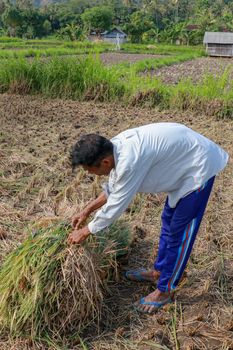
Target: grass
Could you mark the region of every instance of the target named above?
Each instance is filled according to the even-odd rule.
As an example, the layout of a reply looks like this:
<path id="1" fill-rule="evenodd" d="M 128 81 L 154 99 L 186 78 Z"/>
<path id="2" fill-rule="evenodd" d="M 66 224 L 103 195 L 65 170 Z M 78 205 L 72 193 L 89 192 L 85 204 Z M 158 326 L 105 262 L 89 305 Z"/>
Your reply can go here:
<path id="1" fill-rule="evenodd" d="M 147 60 L 128 67 L 126 63 L 118 66 L 108 67 L 103 65 L 97 55 L 93 56 L 89 56 L 80 58 L 63 58 L 55 57 L 45 62 L 39 59 L 28 61 L 24 59 L 16 60 L 8 60 L 0 61 L 0 90 L 2 93 L 7 91 L 24 94 L 41 94 L 47 97 L 84 100 L 107 101 L 121 100 L 123 103 L 135 105 L 152 107 L 157 106 L 162 109 L 167 108 L 182 110 L 202 111 L 202 112 L 215 114 L 220 117 L 227 117 L 231 118 L 233 114 L 233 83 L 230 79 L 230 69 L 226 69 L 222 76 L 216 77 L 207 74 L 200 83 L 194 84 L 188 79 L 184 79 L 174 86 L 166 85 L 157 79 L 146 76 L 141 76 L 137 73 L 147 69 L 155 69 L 164 65 L 169 65 L 179 61 L 187 60 L 187 55 L 183 56 L 165 58 L 161 60 L 157 59 Z"/>
<path id="2" fill-rule="evenodd" d="M 1 49 L 0 55 L 0 59 L 10 59 L 19 58 L 42 57 L 63 56 L 80 55 L 92 53 L 99 53 L 104 52 L 109 50 L 105 47 L 73 47 L 75 48 L 63 47 L 54 48 L 48 47 L 42 47 L 38 48 L 35 46 L 30 47 L 32 48 L 23 48 L 19 50 L 6 50 Z"/>
<path id="3" fill-rule="evenodd" d="M 194 59 L 205 54 L 201 47 L 186 47 L 167 45 L 157 45 L 153 47 L 140 44 L 122 44 L 122 50 L 126 52 L 152 53 L 167 56 L 150 58 L 131 64 L 126 62 L 107 67 L 99 60 L 98 53 L 112 50 L 113 46 L 105 43 L 79 42 L 68 42 L 56 40 L 15 40 L 7 42 L 3 37 L 0 46 L 19 48 L 15 50 L 3 49 L 0 53 L 0 92 L 11 92 L 33 94 L 41 94 L 46 97 L 84 100 L 105 101 L 119 101 L 123 103 L 151 107 L 157 106 L 161 109 L 167 109 L 190 110 L 213 114 L 222 117 L 233 118 L 233 83 L 230 79 L 230 69 L 226 69 L 222 76 L 216 77 L 209 75 L 205 75 L 200 83 L 193 84 L 190 79 L 184 78 L 175 86 L 163 84 L 159 79 L 143 74 L 149 71 Z M 88 56 L 73 57 L 63 57 L 88 53 Z M 29 45 L 39 48 L 24 48 Z M 34 57 L 30 62 L 26 57 Z M 56 43 L 57 47 L 50 47 Z"/>
<path id="4" fill-rule="evenodd" d="M 52 39 L 29 40 L 17 38 L 0 37 L 0 58 L 4 58 L 35 57 L 44 56 L 46 57 L 56 55 L 74 55 L 97 52 L 100 53 L 115 50 L 115 44 L 111 44 L 106 42 L 94 42 L 86 41 L 82 42 L 76 41 L 66 41 L 52 38 Z M 180 46 L 159 44 L 155 46 L 140 44 L 131 44 L 127 43 L 122 45 L 121 50 L 127 53 L 143 53 L 173 56 L 188 55 L 201 56 L 205 54 L 204 50 L 200 47 Z"/>
<path id="5" fill-rule="evenodd" d="M 0 64 L 0 91 L 5 92 L 9 90 L 20 93 L 40 93 L 47 97 L 56 97 L 104 101 L 108 101 L 124 95 L 125 91 L 125 86 L 120 80 L 118 75 L 114 75 L 109 69 L 104 67 L 98 59 L 92 56 L 80 59 L 74 59 L 70 58 L 62 59 L 54 58 L 46 63 L 39 60 L 34 60 L 30 62 L 23 59 L 15 61 L 13 60 L 7 60 L 2 64 Z"/>
<path id="6" fill-rule="evenodd" d="M 227 68 L 221 76 L 215 78 L 212 74 L 204 75 L 201 81 L 195 84 L 189 79 L 183 79 L 176 85 L 167 85 L 161 82 L 159 79 L 147 77 L 139 77 L 135 74 L 132 75 L 131 84 L 131 103 L 134 105 L 153 107 L 157 106 L 162 109 L 174 109 L 183 111 L 188 110 L 209 114 L 216 115 L 220 117 L 224 117 L 233 118 L 233 82 L 231 79 L 231 70 Z"/>
<path id="7" fill-rule="evenodd" d="M 202 55 L 205 53 L 202 46 L 192 46 L 174 45 L 160 44 L 160 43 L 152 45 L 138 44 L 124 43 L 121 47 L 122 50 L 127 52 L 136 53 L 151 53 L 163 55 L 178 55 L 176 54 L 195 52 L 200 55 Z"/>
<path id="8" fill-rule="evenodd" d="M 189 53 L 185 53 L 170 57 L 164 57 L 153 59 L 142 61 L 140 63 L 140 61 L 135 64 L 135 69 L 137 73 L 142 72 L 148 70 L 157 69 L 163 66 L 166 66 L 183 62 L 194 59 L 201 56 L 199 55 L 201 54 L 194 52 L 187 52 Z"/>
<path id="9" fill-rule="evenodd" d="M 18 43 L 23 41 L 23 39 L 15 37 L 1 36 L 0 39 L 0 43 L 16 42 L 18 42 Z"/>
<path id="10" fill-rule="evenodd" d="M 0 59 L 7 59 L 29 57 L 48 57 L 56 55 L 57 56 L 76 55 L 94 53 L 99 53 L 108 51 L 114 49 L 114 45 L 107 43 L 95 43 L 87 41 L 81 42 L 74 42 L 58 40 L 22 40 L 24 39 L 10 40 L 8 42 L 7 38 L 2 37 L 0 41 Z"/>

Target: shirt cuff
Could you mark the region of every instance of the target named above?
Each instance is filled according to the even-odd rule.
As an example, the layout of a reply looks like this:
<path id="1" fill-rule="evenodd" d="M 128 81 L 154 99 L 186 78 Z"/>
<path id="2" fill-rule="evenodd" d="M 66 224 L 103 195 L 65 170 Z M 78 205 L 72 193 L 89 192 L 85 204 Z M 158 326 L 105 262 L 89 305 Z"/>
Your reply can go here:
<path id="1" fill-rule="evenodd" d="M 87 223 L 89 224 L 87 225 L 90 232 L 90 233 L 95 235 L 98 231 L 100 231 L 95 225 L 93 221 L 89 222 L 91 223 Z"/>
<path id="2" fill-rule="evenodd" d="M 101 185 L 103 186 L 101 186 L 106 196 L 109 197 L 110 193 L 109 186 L 107 182 L 106 182 Z"/>

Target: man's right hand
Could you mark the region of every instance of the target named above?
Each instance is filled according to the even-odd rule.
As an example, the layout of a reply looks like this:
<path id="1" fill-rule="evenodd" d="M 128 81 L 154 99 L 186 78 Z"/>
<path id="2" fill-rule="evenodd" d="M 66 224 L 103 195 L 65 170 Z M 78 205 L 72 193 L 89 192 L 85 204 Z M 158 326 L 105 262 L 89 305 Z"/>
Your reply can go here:
<path id="1" fill-rule="evenodd" d="M 84 210 L 82 211 L 78 214 L 74 215 L 72 218 L 72 227 L 75 229 L 79 229 L 82 224 L 85 223 L 85 222 L 89 216 L 90 215 L 88 211 Z"/>

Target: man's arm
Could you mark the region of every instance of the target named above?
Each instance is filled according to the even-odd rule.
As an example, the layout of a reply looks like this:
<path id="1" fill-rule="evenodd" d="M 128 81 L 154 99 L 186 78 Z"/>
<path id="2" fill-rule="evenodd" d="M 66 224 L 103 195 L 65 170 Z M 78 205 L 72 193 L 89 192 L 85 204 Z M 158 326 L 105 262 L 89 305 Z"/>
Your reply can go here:
<path id="1" fill-rule="evenodd" d="M 91 213 L 97 209 L 98 209 L 104 205 L 107 201 L 107 197 L 104 191 L 102 192 L 101 192 L 99 196 L 94 200 L 93 200 L 86 206 L 85 210 L 91 214 Z"/>
<path id="2" fill-rule="evenodd" d="M 107 197 L 105 193 L 106 192 L 101 192 L 101 194 L 94 200 L 89 203 L 79 214 L 75 215 L 72 219 L 72 225 L 74 229 L 71 233 L 68 238 L 68 242 L 69 244 L 73 244 L 82 243 L 90 234 L 90 232 L 87 226 L 86 226 L 81 229 L 79 229 L 82 223 L 84 223 L 92 212 L 101 207 L 107 202 Z"/>
<path id="3" fill-rule="evenodd" d="M 85 222 L 92 212 L 101 207 L 107 202 L 107 197 L 105 193 L 106 192 L 101 192 L 101 194 L 94 200 L 93 200 L 87 204 L 87 206 L 79 213 L 73 216 L 72 221 L 72 226 L 74 229 L 78 229 L 81 225 L 81 224 Z"/>
<path id="4" fill-rule="evenodd" d="M 141 161 L 136 163 L 131 167 L 125 168 L 121 174 L 117 178 L 113 188 L 109 195 L 106 203 L 95 215 L 94 219 L 88 224 L 88 228 L 91 233 L 94 234 L 100 231 L 109 226 L 126 210 L 133 198 L 140 188 L 141 184 L 144 180 L 150 166 L 151 160 L 145 159 L 141 159 Z"/>

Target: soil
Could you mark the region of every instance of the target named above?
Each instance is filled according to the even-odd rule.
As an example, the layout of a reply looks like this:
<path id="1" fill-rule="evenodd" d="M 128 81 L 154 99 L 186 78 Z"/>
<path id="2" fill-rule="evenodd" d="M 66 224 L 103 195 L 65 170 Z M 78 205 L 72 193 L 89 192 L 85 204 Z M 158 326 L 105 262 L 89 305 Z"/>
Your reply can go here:
<path id="1" fill-rule="evenodd" d="M 99 350 L 136 350 L 169 349 L 224 350 L 233 348 L 232 326 L 233 276 L 233 222 L 232 217 L 233 197 L 232 192 L 233 180 L 232 175 L 233 165 L 231 159 L 228 166 L 217 178 L 213 192 L 187 268 L 187 274 L 175 294 L 175 303 L 162 309 L 154 315 L 140 315 L 132 308 L 132 303 L 156 288 L 152 285 L 129 282 L 124 279 L 124 271 L 130 268 L 152 266 L 157 249 L 160 226 L 160 217 L 165 195 L 138 195 L 122 218 L 130 224 L 135 239 L 128 256 L 121 260 L 117 277 L 110 284 L 102 319 L 89 327 L 81 336 L 88 349 Z M 72 173 L 68 159 L 70 148 L 81 134 L 95 132 L 111 137 L 123 130 L 143 124 L 164 121 L 181 122 L 217 142 L 233 156 L 233 121 L 189 113 L 180 113 L 172 111 L 160 112 L 154 109 L 142 109 L 134 107 L 123 107 L 118 104 L 98 104 L 59 100 L 46 100 L 38 97 L 0 94 L 0 119 L 1 123 L 0 138 L 1 145 L 0 154 L 0 228 L 7 236 L 0 240 L 0 260 L 26 236 L 26 226 L 42 217 L 58 215 L 69 217 L 100 191 L 99 179 L 79 171 Z M 34 347 L 28 339 L 10 340 L 6 334 L 0 336 L 0 350 L 49 349 L 40 342 Z M 78 340 L 66 349 L 84 349 Z"/>
<path id="2" fill-rule="evenodd" d="M 214 76 L 219 76 L 223 74 L 225 70 L 229 68 L 231 71 L 231 79 L 233 79 L 233 58 L 204 57 L 199 58 L 181 63 L 175 64 L 168 66 L 155 70 L 150 70 L 142 73 L 146 75 L 155 76 L 161 79 L 164 83 L 169 84 L 177 84 L 181 80 L 186 78 L 190 78 L 194 83 L 201 81 L 202 77 L 207 74 L 210 74 Z"/>
<path id="3" fill-rule="evenodd" d="M 115 64 L 123 62 L 128 62 L 132 64 L 142 60 L 161 57 L 166 57 L 165 55 L 147 54 L 135 54 L 125 53 L 115 52 L 113 53 L 102 53 L 100 56 L 101 59 L 103 63 L 108 65 Z"/>

